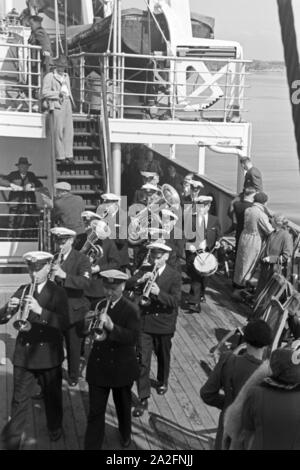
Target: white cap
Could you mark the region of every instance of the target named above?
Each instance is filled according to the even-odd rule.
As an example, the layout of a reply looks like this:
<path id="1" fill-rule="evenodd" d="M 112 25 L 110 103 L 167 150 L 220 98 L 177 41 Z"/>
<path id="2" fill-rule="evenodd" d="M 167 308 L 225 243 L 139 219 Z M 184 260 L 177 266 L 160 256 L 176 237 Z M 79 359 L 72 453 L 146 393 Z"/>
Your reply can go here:
<path id="1" fill-rule="evenodd" d="M 86 218 L 87 220 L 94 219 L 96 218 L 101 220 L 101 218 L 98 214 L 91 211 L 83 211 L 81 214 L 81 218 Z"/>
<path id="2" fill-rule="evenodd" d="M 143 177 L 148 178 L 152 178 L 156 176 L 160 176 L 157 174 L 159 173 L 153 172 L 142 171 L 140 172 Z"/>
<path id="3" fill-rule="evenodd" d="M 199 181 L 195 180 L 191 179 L 192 180 L 189 180 L 191 186 L 195 187 L 196 188 L 202 188 L 205 186 Z"/>
<path id="4" fill-rule="evenodd" d="M 59 182 L 54 185 L 55 190 L 56 189 L 66 191 L 71 191 L 72 187 L 71 186 L 68 182 Z"/>
<path id="5" fill-rule="evenodd" d="M 164 251 L 167 252 L 171 252 L 172 250 L 173 249 L 166 245 L 164 240 L 156 240 L 158 241 L 151 242 L 151 243 L 147 245 L 147 249 Z"/>
<path id="6" fill-rule="evenodd" d="M 31 251 L 33 252 L 28 252 L 23 255 L 23 259 L 27 261 L 29 261 L 33 263 L 40 261 L 46 261 L 44 262 L 51 260 L 53 257 L 54 256 L 50 253 L 42 251 Z"/>
<path id="7" fill-rule="evenodd" d="M 113 193 L 105 193 L 107 194 L 102 194 L 101 197 L 104 201 L 114 201 L 116 202 L 121 201 L 121 197 Z"/>
<path id="8" fill-rule="evenodd" d="M 142 186 L 142 189 L 148 191 L 158 192 L 161 190 L 158 187 L 153 185 L 149 183 L 147 183 Z"/>
<path id="9" fill-rule="evenodd" d="M 210 196 L 206 196 L 202 195 L 198 197 L 196 197 L 194 202 L 202 204 L 206 204 L 207 203 L 212 202 L 213 198 Z"/>
<path id="10" fill-rule="evenodd" d="M 76 232 L 67 228 L 63 227 L 55 227 L 50 230 L 51 234 L 52 234 L 57 237 L 74 237 L 76 236 Z"/>
<path id="11" fill-rule="evenodd" d="M 111 270 L 102 271 L 100 274 L 100 276 L 105 278 L 105 281 L 111 284 L 120 283 L 127 281 L 129 277 L 128 276 L 127 274 L 121 271 L 115 269 L 111 269 Z"/>

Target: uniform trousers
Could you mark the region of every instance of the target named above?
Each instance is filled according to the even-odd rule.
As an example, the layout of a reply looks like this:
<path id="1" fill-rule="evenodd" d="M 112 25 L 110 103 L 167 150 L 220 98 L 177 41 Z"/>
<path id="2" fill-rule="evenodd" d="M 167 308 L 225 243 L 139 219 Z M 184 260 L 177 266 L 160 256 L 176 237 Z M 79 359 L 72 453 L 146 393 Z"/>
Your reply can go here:
<path id="1" fill-rule="evenodd" d="M 65 98 L 61 105 L 61 109 L 54 109 L 53 112 L 54 139 L 54 143 L 56 159 L 60 160 L 64 160 L 67 158 L 73 158 L 73 138 L 74 132 L 73 128 L 72 107 L 71 102 L 69 98 Z"/>
<path id="2" fill-rule="evenodd" d="M 39 370 L 26 369 L 18 366 L 14 366 L 14 371 L 13 382 L 14 382 L 12 403 L 11 416 L 11 420 L 7 423 L 2 432 L 2 436 L 7 449 L 11 449 L 18 448 L 22 434 L 26 426 L 27 414 L 31 398 L 35 392 L 37 379 L 42 389 L 44 399 L 47 424 L 49 431 L 55 431 L 62 427 L 63 412 L 62 401 L 62 370 L 61 365 L 54 368 Z"/>
<path id="3" fill-rule="evenodd" d="M 117 414 L 120 434 L 124 441 L 130 437 L 131 433 L 131 392 L 132 384 L 121 387 L 108 387 L 98 386 L 89 383 L 89 413 L 87 423 L 87 428 L 85 436 L 84 449 L 87 450 L 98 450 L 102 448 L 104 438 L 105 424 L 105 413 L 110 390 L 112 390 L 113 398 Z"/>
<path id="4" fill-rule="evenodd" d="M 81 320 L 71 325 L 65 332 L 64 335 L 66 343 L 67 356 L 68 366 L 68 371 L 69 379 L 73 381 L 78 381 L 80 364 L 80 358 L 82 349 L 83 337 L 83 332 L 84 322 L 85 321 Z"/>
<path id="5" fill-rule="evenodd" d="M 154 334 L 142 332 L 140 335 L 139 344 L 140 352 L 139 350 L 140 362 L 140 375 L 137 381 L 137 384 L 139 399 L 142 400 L 150 397 L 151 393 L 150 375 L 152 351 L 154 351 L 157 357 L 157 380 L 159 384 L 167 385 L 170 371 L 170 361 L 172 341 L 173 334 L 168 334 L 164 335 L 158 334 Z"/>
<path id="6" fill-rule="evenodd" d="M 187 250 L 186 253 L 186 259 L 187 273 L 191 280 L 190 301 L 196 304 L 200 303 L 200 298 L 205 295 L 205 291 L 207 284 L 207 277 L 204 277 L 198 274 L 194 267 L 194 261 L 196 254 L 191 252 Z"/>

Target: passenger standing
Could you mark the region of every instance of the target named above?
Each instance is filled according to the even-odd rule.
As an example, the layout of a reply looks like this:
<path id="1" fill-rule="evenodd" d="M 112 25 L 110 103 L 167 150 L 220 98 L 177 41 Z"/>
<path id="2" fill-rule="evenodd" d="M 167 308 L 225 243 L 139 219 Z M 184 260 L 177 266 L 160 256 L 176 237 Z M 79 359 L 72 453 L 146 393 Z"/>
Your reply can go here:
<path id="1" fill-rule="evenodd" d="M 262 240 L 274 230 L 266 213 L 264 204 L 267 202 L 268 198 L 265 193 L 257 193 L 254 198 L 254 205 L 245 210 L 245 218 L 244 229 L 240 238 L 236 258 L 233 282 L 236 289 L 245 287 L 247 282 L 251 279 L 257 264 L 262 247 Z M 233 296 L 238 296 L 238 290 L 234 290 Z"/>
<path id="2" fill-rule="evenodd" d="M 215 449 L 219 451 L 222 447 L 223 431 L 223 419 L 226 408 L 232 403 L 242 387 L 249 377 L 258 367 L 262 362 L 264 347 L 270 345 L 272 336 L 270 327 L 264 320 L 257 320 L 247 324 L 244 330 L 244 340 L 246 343 L 246 351 L 243 355 L 238 355 L 233 352 L 226 352 L 220 358 L 216 366 L 210 374 L 208 379 L 199 392 L 202 399 L 207 405 L 215 407 L 221 410 L 215 444 Z"/>
<path id="3" fill-rule="evenodd" d="M 50 67 L 52 64 L 53 57 L 52 54 L 51 41 L 49 36 L 46 30 L 42 26 L 43 17 L 35 15 L 29 18 L 29 24 L 31 28 L 31 34 L 28 40 L 28 44 L 41 47 L 41 65 L 42 71 L 44 76 L 50 72 Z M 33 74 L 38 72 L 38 63 L 33 61 L 31 64 L 31 70 Z M 33 75 L 32 84 L 37 85 L 38 81 L 37 76 Z M 37 59 L 37 55 L 36 51 L 32 51 L 32 59 L 35 60 Z"/>
<path id="4" fill-rule="evenodd" d="M 74 246 L 75 249 L 80 248 L 84 242 L 85 234 L 85 230 L 83 221 L 81 215 L 85 208 L 85 203 L 81 196 L 72 194 L 71 189 L 72 189 L 70 184 L 66 182 L 59 182 L 54 185 L 56 195 L 54 199 L 54 205 L 52 213 L 52 219 L 55 225 L 67 228 L 76 232 L 77 235 Z"/>
<path id="5" fill-rule="evenodd" d="M 58 162 L 65 161 L 69 163 L 73 161 L 73 138 L 74 132 L 73 128 L 72 107 L 74 103 L 70 85 L 70 80 L 69 75 L 65 71 L 68 67 L 68 61 L 65 56 L 61 56 L 54 61 L 55 67 L 53 71 L 46 74 L 44 78 L 42 90 L 42 98 L 48 102 L 49 112 L 53 113 L 53 133 L 55 152 L 55 157 Z"/>
<path id="6" fill-rule="evenodd" d="M 245 213 L 246 209 L 252 206 L 254 201 L 254 197 L 256 193 L 256 189 L 249 186 L 244 191 L 239 199 L 234 202 L 232 207 L 233 213 L 233 222 L 235 226 L 236 230 L 235 238 L 236 240 L 236 252 L 237 252 L 240 236 L 244 228 L 244 223 Z"/>
<path id="7" fill-rule="evenodd" d="M 299 431 L 300 415 L 300 361 L 299 340 L 293 343 L 290 347 L 277 349 L 272 352 L 270 360 L 271 376 L 266 378 L 259 384 L 250 388 L 246 397 L 242 410 L 242 432 L 240 436 L 241 448 L 245 450 L 300 450 L 300 435 Z"/>
<path id="8" fill-rule="evenodd" d="M 249 187 L 254 187 L 257 192 L 262 192 L 263 190 L 263 185 L 261 172 L 255 167 L 254 167 L 252 162 L 250 158 L 248 157 L 244 157 L 240 159 L 240 162 L 245 171 L 246 171 L 244 183 L 244 190 Z"/>

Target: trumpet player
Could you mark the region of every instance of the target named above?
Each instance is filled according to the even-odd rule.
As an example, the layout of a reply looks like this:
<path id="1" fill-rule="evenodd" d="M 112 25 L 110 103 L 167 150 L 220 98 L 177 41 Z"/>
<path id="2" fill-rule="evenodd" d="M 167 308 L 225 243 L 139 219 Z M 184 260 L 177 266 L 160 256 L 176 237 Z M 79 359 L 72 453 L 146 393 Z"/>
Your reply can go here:
<path id="1" fill-rule="evenodd" d="M 137 306 L 124 297 L 123 293 L 128 276 L 124 272 L 116 270 L 108 270 L 101 273 L 106 298 L 103 302 L 104 312 L 100 309 L 101 327 L 106 333 L 101 341 L 95 340 L 88 360 L 86 380 L 89 386 L 89 413 L 84 446 L 85 450 L 100 450 L 103 443 L 105 427 L 105 413 L 108 399 L 111 389 L 117 413 L 121 443 L 123 447 L 129 447 L 131 442 L 131 388 L 139 373 L 139 369 L 136 354 L 136 348 L 140 327 L 140 318 Z"/>
<path id="2" fill-rule="evenodd" d="M 20 315 L 22 320 L 15 321 L 13 325 L 27 324 L 26 330 L 18 326 L 19 331 L 16 341 L 13 359 L 14 371 L 14 382 L 11 413 L 11 418 L 2 431 L 2 437 L 5 448 L 9 450 L 19 450 L 23 442 L 28 408 L 35 389 L 37 379 L 42 389 L 45 405 L 47 425 L 50 439 L 54 442 L 61 437 L 63 413 L 62 402 L 62 363 L 64 359 L 63 342 L 63 332 L 67 326 L 68 299 L 64 289 L 48 280 L 53 255 L 46 252 L 39 251 L 26 253 L 23 257 L 27 265 L 32 284 L 20 287 L 4 307 L 0 309 L 0 323 L 4 324 Z"/>
<path id="3" fill-rule="evenodd" d="M 148 195 L 144 187 L 147 183 L 153 186 L 159 191 L 159 174 L 155 172 L 142 171 L 139 173 L 141 173 L 143 184 L 141 188 L 136 190 L 135 195 L 134 193 L 133 203 L 147 205 L 148 201 Z"/>
<path id="4" fill-rule="evenodd" d="M 148 407 L 148 399 L 150 396 L 150 375 L 152 351 L 154 351 L 157 357 L 157 393 L 160 395 L 166 394 L 168 387 L 168 381 L 170 369 L 170 358 L 172 339 L 175 332 L 179 304 L 181 297 L 181 275 L 175 270 L 166 264 L 172 250 L 167 244 L 158 240 L 149 244 L 147 248 L 151 250 L 150 255 L 153 268 L 152 272 L 148 272 L 140 271 L 128 281 L 126 286 L 129 290 L 136 286 L 145 286 L 143 292 L 141 299 L 141 331 L 139 343 L 140 353 L 140 375 L 137 381 L 137 385 L 139 398 L 139 402 L 133 411 L 133 416 L 137 417 L 142 416 L 144 412 Z M 144 298 L 148 296 L 148 301 Z"/>
<path id="5" fill-rule="evenodd" d="M 84 254 L 74 250 L 73 245 L 76 236 L 76 232 L 66 228 L 60 227 L 56 227 L 50 230 L 55 239 L 55 243 L 59 254 L 59 263 L 55 263 L 52 269 L 52 273 L 56 283 L 60 285 L 64 288 L 68 298 L 69 310 L 69 327 L 65 334 L 67 352 L 68 368 L 68 372 L 69 376 L 68 381 L 70 387 L 76 387 L 78 382 L 82 336 L 85 315 L 89 311 L 90 305 L 89 300 L 85 297 L 84 292 L 89 286 L 91 277 L 91 268 L 89 258 Z"/>

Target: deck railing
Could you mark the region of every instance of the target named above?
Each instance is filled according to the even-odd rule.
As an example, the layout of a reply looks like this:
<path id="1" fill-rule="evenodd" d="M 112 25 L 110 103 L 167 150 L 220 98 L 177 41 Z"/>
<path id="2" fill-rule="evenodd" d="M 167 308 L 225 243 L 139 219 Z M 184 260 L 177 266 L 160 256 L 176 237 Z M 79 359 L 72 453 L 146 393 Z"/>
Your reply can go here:
<path id="1" fill-rule="evenodd" d="M 104 71 L 107 93 L 109 117 L 123 119 L 131 118 L 171 120 L 207 120 L 231 122 L 239 122 L 241 118 L 240 111 L 246 112 L 245 79 L 248 74 L 246 70 L 246 65 L 249 61 L 228 58 L 194 57 L 171 57 L 160 55 L 115 54 L 111 53 L 100 54 L 86 53 L 78 53 L 70 56 L 72 67 L 71 77 L 72 81 L 72 87 L 80 114 L 93 110 L 100 111 L 101 78 L 101 64 Z"/>
<path id="2" fill-rule="evenodd" d="M 0 46 L 0 110 L 5 111 L 34 112 L 38 112 L 41 87 L 41 72 L 40 47 L 10 42 L 9 37 L 3 37 Z"/>

